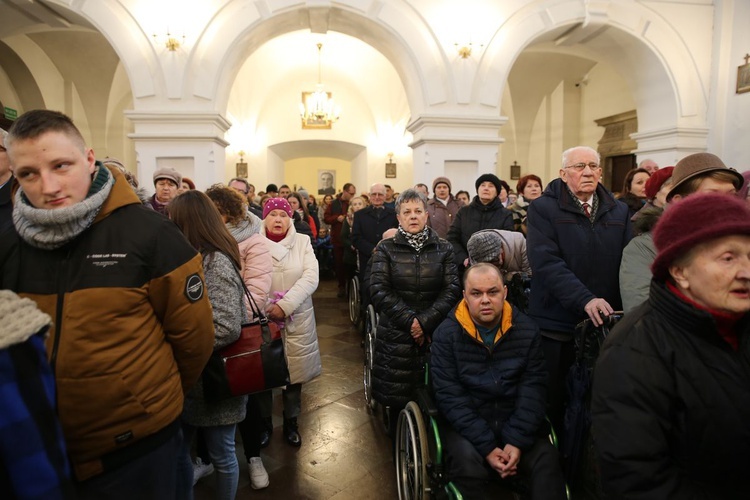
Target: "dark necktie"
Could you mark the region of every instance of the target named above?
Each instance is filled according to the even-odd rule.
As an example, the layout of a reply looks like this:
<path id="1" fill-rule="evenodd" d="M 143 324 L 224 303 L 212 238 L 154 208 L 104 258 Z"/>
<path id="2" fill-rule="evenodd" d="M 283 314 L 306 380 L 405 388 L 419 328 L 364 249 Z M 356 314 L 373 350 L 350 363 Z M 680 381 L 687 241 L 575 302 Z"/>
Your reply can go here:
<path id="1" fill-rule="evenodd" d="M 590 213 L 590 205 L 587 203 L 582 203 L 582 208 L 585 216 L 589 218 L 590 218 L 591 214 Z"/>

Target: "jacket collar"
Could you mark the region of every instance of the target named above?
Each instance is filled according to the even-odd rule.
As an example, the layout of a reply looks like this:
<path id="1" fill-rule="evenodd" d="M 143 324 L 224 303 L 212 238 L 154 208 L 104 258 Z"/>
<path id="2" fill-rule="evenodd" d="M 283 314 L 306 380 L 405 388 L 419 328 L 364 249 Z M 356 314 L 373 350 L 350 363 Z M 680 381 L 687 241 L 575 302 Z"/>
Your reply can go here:
<path id="1" fill-rule="evenodd" d="M 561 210 L 578 214 L 584 217 L 576 202 L 572 197 L 566 185 L 562 179 L 558 178 L 550 182 L 542 195 L 557 199 L 558 205 Z M 611 192 L 606 189 L 600 182 L 596 189 L 599 205 L 594 219 L 599 219 L 603 214 L 611 210 L 615 207 L 617 202 Z"/>
<path id="2" fill-rule="evenodd" d="M 95 223 L 103 219 L 119 208 L 131 204 L 141 204 L 140 200 L 133 189 L 127 181 L 125 177 L 119 170 L 114 168 L 105 167 L 97 161 L 97 165 L 101 168 L 108 168 L 110 172 L 113 176 L 115 181 L 109 195 L 103 204 L 101 209 L 94 220 Z"/>
<path id="3" fill-rule="evenodd" d="M 465 299 L 461 299 L 455 310 L 456 321 L 460 324 L 465 334 L 481 344 L 484 344 L 479 332 L 469 313 L 468 306 Z M 493 345 L 497 343 L 508 331 L 513 326 L 512 319 L 512 307 L 506 299 L 503 305 L 503 309 L 501 323 L 494 340 Z"/>
<path id="4" fill-rule="evenodd" d="M 470 204 L 472 206 L 480 211 L 484 211 L 497 210 L 504 207 L 500 201 L 497 197 L 488 204 L 484 205 L 479 199 L 478 195 L 473 198 Z"/>
<path id="5" fill-rule="evenodd" d="M 707 311 L 699 309 L 685 302 L 668 290 L 665 282 L 652 279 L 649 294 L 649 303 L 653 308 L 666 316 L 672 326 L 701 338 L 715 345 L 730 349 L 729 345 L 723 339 L 718 332 L 718 327 L 712 315 Z M 736 328 L 740 334 L 746 333 L 750 324 L 750 314 L 746 314 L 743 318 L 738 321 Z"/>

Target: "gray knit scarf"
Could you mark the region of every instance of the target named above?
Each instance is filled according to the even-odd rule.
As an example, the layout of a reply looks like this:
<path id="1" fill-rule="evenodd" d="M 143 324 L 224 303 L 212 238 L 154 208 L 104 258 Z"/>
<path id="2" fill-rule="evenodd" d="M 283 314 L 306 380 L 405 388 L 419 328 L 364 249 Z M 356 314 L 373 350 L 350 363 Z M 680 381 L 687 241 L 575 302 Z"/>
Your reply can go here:
<path id="1" fill-rule="evenodd" d="M 86 198 L 82 201 L 71 206 L 58 209 L 39 209 L 32 206 L 20 187 L 15 196 L 13 214 L 13 223 L 20 237 L 29 244 L 35 247 L 46 250 L 52 250 L 60 247 L 71 241 L 91 225 L 99 212 L 104 202 L 108 197 L 114 184 L 114 179 L 108 169 L 97 162 L 98 167 L 93 177 L 92 183 Z"/>
<path id="2" fill-rule="evenodd" d="M 238 243 L 240 243 L 251 237 L 253 234 L 257 234 L 257 232 L 248 218 L 245 218 L 238 223 L 234 224 L 227 223 L 226 226 L 230 233 Z"/>
<path id="3" fill-rule="evenodd" d="M 399 226 L 398 230 L 404 237 L 409 245 L 413 247 L 418 253 L 427 241 L 430 235 L 429 231 L 429 227 L 425 227 L 423 230 L 418 233 L 414 234 L 409 233 Z"/>

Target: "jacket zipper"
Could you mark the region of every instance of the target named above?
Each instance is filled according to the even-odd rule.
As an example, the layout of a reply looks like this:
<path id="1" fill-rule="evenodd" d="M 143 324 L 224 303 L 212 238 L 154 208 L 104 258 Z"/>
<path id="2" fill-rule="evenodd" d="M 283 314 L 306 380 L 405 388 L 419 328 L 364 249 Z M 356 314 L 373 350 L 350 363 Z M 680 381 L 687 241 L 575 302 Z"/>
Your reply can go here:
<path id="1" fill-rule="evenodd" d="M 53 376 L 56 376 L 56 361 L 62 328 L 63 309 L 64 303 L 65 285 L 67 274 L 68 263 L 70 255 L 70 249 L 68 249 L 63 259 L 58 273 L 57 286 L 57 301 L 56 312 L 55 335 L 51 357 L 50 364 Z"/>

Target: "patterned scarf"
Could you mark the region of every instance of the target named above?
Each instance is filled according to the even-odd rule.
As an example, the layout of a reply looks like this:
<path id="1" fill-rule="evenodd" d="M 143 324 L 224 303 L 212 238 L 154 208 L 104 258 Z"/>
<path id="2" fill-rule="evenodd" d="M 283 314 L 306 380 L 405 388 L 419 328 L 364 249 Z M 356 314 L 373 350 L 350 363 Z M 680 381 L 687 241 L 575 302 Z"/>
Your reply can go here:
<path id="1" fill-rule="evenodd" d="M 429 227 L 426 226 L 423 230 L 416 234 L 409 233 L 399 226 L 398 230 L 404 237 L 409 245 L 411 246 L 418 252 L 420 251 L 427 241 L 430 235 L 429 231 Z"/>
<path id="2" fill-rule="evenodd" d="M 57 209 L 39 209 L 32 206 L 20 187 L 17 191 L 14 202 L 13 219 L 14 225 L 20 237 L 29 244 L 39 249 L 50 250 L 58 248 L 73 240 L 91 225 L 108 197 L 114 184 L 114 179 L 108 169 L 97 162 L 97 169 L 94 175 L 87 197 L 82 201 L 71 206 Z"/>

